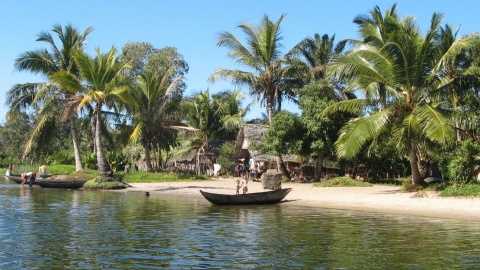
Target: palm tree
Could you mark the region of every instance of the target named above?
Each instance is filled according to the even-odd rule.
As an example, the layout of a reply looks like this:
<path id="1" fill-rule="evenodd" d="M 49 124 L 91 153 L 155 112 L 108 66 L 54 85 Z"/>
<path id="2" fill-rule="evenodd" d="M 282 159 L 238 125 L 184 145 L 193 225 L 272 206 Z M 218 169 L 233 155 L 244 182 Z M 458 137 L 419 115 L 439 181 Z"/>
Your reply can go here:
<path id="1" fill-rule="evenodd" d="M 350 80 L 350 88 L 364 92 L 365 98 L 361 99 L 341 101 L 330 106 L 324 111 L 324 115 L 337 110 L 356 112 L 369 110 L 369 114 L 352 119 L 342 129 L 339 138 L 335 144 L 338 156 L 350 158 L 357 154 L 368 141 L 373 141 L 381 135 L 387 133 L 398 141 L 398 149 L 409 158 L 413 184 L 424 184 L 418 165 L 418 152 L 425 143 L 447 144 L 454 139 L 454 131 L 448 112 L 443 109 L 430 94 L 441 85 L 437 75 L 438 66 L 442 59 L 449 59 L 453 53 L 469 47 L 469 38 L 463 38 L 451 46 L 447 52 L 441 56 L 435 53 L 436 49 L 434 40 L 439 29 L 443 16 L 434 12 L 428 32 L 423 36 L 413 18 L 397 19 L 391 17 L 383 22 L 384 29 L 388 29 L 384 35 L 384 42 L 378 44 L 360 43 L 350 52 L 340 59 L 327 71 L 328 75 L 335 78 L 345 78 Z M 382 95 L 379 90 L 384 91 Z"/>
<path id="2" fill-rule="evenodd" d="M 259 25 L 243 24 L 238 25 L 247 37 L 247 43 L 244 44 L 232 34 L 228 32 L 221 32 L 216 46 L 224 46 L 230 50 L 228 56 L 237 62 L 244 65 L 254 71 L 248 71 L 225 69 L 219 69 L 211 75 L 211 81 L 215 81 L 219 79 L 231 79 L 235 84 L 247 86 L 250 90 L 250 94 L 260 101 L 262 105 L 266 105 L 267 113 L 270 125 L 275 112 L 281 111 L 281 106 L 284 99 L 287 99 L 297 103 L 294 90 L 303 87 L 305 80 L 305 74 L 308 74 L 308 67 L 301 61 L 297 59 L 288 57 L 288 53 L 283 57 L 280 50 L 282 46 L 281 41 L 284 38 L 281 36 L 280 25 L 286 15 L 282 14 L 280 18 L 274 23 L 265 15 L 263 19 Z M 277 155 L 277 166 L 285 176 L 289 176 L 283 161 L 281 155 Z"/>
<path id="3" fill-rule="evenodd" d="M 304 76 L 297 70 L 301 68 L 308 69 L 304 66 L 298 66 L 299 62 L 282 55 L 280 50 L 282 46 L 281 41 L 283 38 L 280 31 L 280 24 L 286 15 L 284 14 L 274 23 L 265 15 L 260 25 L 240 24 L 239 27 L 247 37 L 247 43 L 244 44 L 232 34 L 228 32 L 222 32 L 219 36 L 217 46 L 224 46 L 230 50 L 228 56 L 237 62 L 246 66 L 253 71 L 246 71 L 226 69 L 221 68 L 215 71 L 211 76 L 211 81 L 213 82 L 219 79 L 231 79 L 235 84 L 247 86 L 250 90 L 250 94 L 257 97 L 261 104 L 266 106 L 270 123 L 275 112 L 281 110 L 281 104 L 284 98 L 295 100 L 294 88 L 299 86 L 301 76 Z"/>
<path id="4" fill-rule="evenodd" d="M 74 54 L 74 58 L 79 70 L 80 78 L 66 71 L 59 71 L 51 75 L 50 78 L 55 84 L 72 93 L 83 93 L 84 95 L 77 108 L 80 109 L 88 103 L 94 108 L 95 126 L 95 142 L 97 158 L 97 165 L 99 174 L 103 176 L 113 174 L 111 168 L 106 159 L 102 143 L 102 111 L 104 104 L 112 98 L 127 104 L 134 104 L 132 97 L 127 90 L 130 89 L 128 85 L 121 83 L 121 75 L 123 70 L 130 65 L 116 61 L 116 49 L 112 47 L 108 53 L 102 54 L 99 48 L 96 50 L 97 54 L 95 59 L 82 52 L 78 52 Z"/>
<path id="5" fill-rule="evenodd" d="M 64 120 L 68 119 L 73 143 L 76 171 L 83 170 L 77 132 L 75 125 L 76 115 L 72 109 L 78 100 L 74 94 L 69 93 L 64 89 L 54 86 L 47 81 L 42 82 L 18 84 L 12 87 L 7 94 L 7 101 L 10 105 L 10 112 L 18 111 L 30 105 L 38 104 L 39 114 L 40 118 L 26 145 L 24 152 L 24 157 L 30 152 L 32 148 L 42 136 L 52 131 L 51 127 L 56 123 L 55 118 L 59 118 L 59 112 L 61 113 Z M 41 32 L 36 41 L 46 42 L 50 46 L 50 50 L 42 49 L 23 53 L 15 60 L 15 68 L 19 71 L 29 71 L 36 74 L 41 74 L 47 78 L 54 73 L 60 71 L 69 72 L 75 76 L 79 76 L 77 65 L 74 61 L 73 54 L 77 51 L 83 49 L 88 35 L 93 29 L 91 26 L 82 33 L 72 26 L 68 25 L 63 28 L 59 25 L 55 25 L 52 30 L 57 36 L 61 44 L 61 48 L 56 44 L 53 36 L 47 32 Z"/>
<path id="6" fill-rule="evenodd" d="M 198 136 L 202 144 L 208 145 L 208 141 L 213 138 L 220 139 L 231 139 L 236 134 L 243 123 L 243 119 L 249 108 L 241 109 L 240 107 L 243 96 L 240 90 L 231 92 L 227 91 L 221 92 L 210 96 L 210 92 L 207 88 L 207 90 L 199 92 L 184 100 L 182 106 L 188 125 L 197 129 Z"/>
<path id="7" fill-rule="evenodd" d="M 479 76 L 480 72 L 476 69 L 472 68 L 474 59 L 474 53 L 473 48 L 480 43 L 477 35 L 471 35 L 464 37 L 457 38 L 459 28 L 454 32 L 452 26 L 447 24 L 439 30 L 435 40 L 437 50 L 440 60 L 436 68 L 439 78 L 441 81 L 439 89 L 436 91 L 437 95 L 436 98 L 442 99 L 457 113 L 454 121 L 457 137 L 457 141 L 462 141 L 462 133 L 465 129 L 461 124 L 461 119 L 465 117 L 464 103 L 463 100 L 470 95 L 477 95 L 479 83 Z M 468 42 L 472 46 L 458 51 L 452 51 L 451 48 L 456 42 Z"/>
<path id="8" fill-rule="evenodd" d="M 209 140 L 214 139 L 233 140 L 238 132 L 243 123 L 243 119 L 249 108 L 241 109 L 240 107 L 243 96 L 240 90 L 232 91 L 226 91 L 215 94 L 211 97 L 208 89 L 205 91 L 201 91 L 184 100 L 182 104 L 182 110 L 189 126 L 197 129 L 197 137 L 189 145 L 190 149 L 201 149 L 204 153 L 209 151 Z M 197 155 L 197 173 L 201 172 L 199 158 Z"/>
<path id="9" fill-rule="evenodd" d="M 311 70 L 313 75 L 311 79 L 313 81 L 317 81 L 325 78 L 325 71 L 329 64 L 333 62 L 335 58 L 339 56 L 343 51 L 347 41 L 341 41 L 335 45 L 335 34 L 331 37 L 327 34 L 320 36 L 317 32 L 313 38 L 309 37 L 306 38 L 296 45 L 290 52 L 290 55 L 301 56 L 303 60 Z"/>
<path id="10" fill-rule="evenodd" d="M 152 172 L 153 169 L 150 157 L 150 150 L 153 145 L 161 143 L 158 139 L 162 133 L 168 132 L 168 129 L 182 129 L 186 128 L 183 124 L 177 121 L 168 120 L 168 116 L 175 110 L 180 100 L 174 95 L 178 89 L 177 85 L 182 81 L 183 77 L 178 78 L 170 83 L 170 71 L 163 74 L 156 74 L 152 72 L 147 72 L 138 76 L 138 86 L 133 93 L 133 97 L 137 104 L 135 108 L 133 119 L 135 126 L 131 134 L 130 139 L 136 141 L 141 138 L 144 150 L 147 169 L 148 172 Z"/>

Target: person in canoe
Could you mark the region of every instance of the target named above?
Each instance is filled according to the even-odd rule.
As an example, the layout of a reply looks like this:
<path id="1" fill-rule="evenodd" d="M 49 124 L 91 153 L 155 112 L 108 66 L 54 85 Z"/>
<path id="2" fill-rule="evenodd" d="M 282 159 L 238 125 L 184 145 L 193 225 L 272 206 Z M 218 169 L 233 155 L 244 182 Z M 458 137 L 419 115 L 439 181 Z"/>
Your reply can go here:
<path id="1" fill-rule="evenodd" d="M 29 183 L 29 186 L 32 186 L 35 181 L 36 176 L 36 172 L 29 172 L 25 173 L 22 173 L 21 176 L 22 180 L 21 185 L 22 187 L 27 181 L 28 179 Z"/>

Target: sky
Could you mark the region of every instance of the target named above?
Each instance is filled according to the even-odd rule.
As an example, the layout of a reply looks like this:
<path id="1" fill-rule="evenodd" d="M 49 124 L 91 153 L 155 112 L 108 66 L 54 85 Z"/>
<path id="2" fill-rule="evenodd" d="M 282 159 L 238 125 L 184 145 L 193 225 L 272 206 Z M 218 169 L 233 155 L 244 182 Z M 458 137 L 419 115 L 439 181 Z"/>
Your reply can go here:
<path id="1" fill-rule="evenodd" d="M 400 17 L 415 16 L 422 30 L 428 28 L 432 14 L 436 12 L 445 14 L 443 22 L 456 27 L 461 26 L 459 34 L 463 35 L 480 31 L 480 1 L 474 0 L 455 1 L 441 0 L 406 0 L 402 1 L 338 0 L 334 1 L 312 0 L 188 0 L 95 0 L 70 1 L 66 0 L 22 0 L 20 1 L 3 1 L 0 14 L 0 124 L 5 124 L 8 107 L 5 100 L 6 92 L 15 84 L 20 83 L 45 81 L 46 78 L 26 72 L 14 71 L 14 61 L 23 52 L 46 48 L 46 43 L 36 41 L 38 34 L 43 31 L 51 31 L 54 25 L 72 25 L 82 32 L 90 26 L 95 29 L 88 36 L 86 49 L 90 55 L 94 55 L 96 47 L 105 52 L 115 45 L 119 53 L 125 44 L 131 42 L 147 42 L 158 48 L 169 46 L 176 47 L 179 53 L 183 55 L 190 68 L 185 81 L 187 85 L 186 95 L 209 89 L 211 94 L 222 91 L 237 89 L 228 80 L 211 83 L 207 80 L 216 69 L 221 68 L 248 70 L 227 57 L 228 49 L 216 46 L 219 32 L 229 31 L 244 42 L 245 37 L 237 25 L 244 23 L 258 24 L 265 14 L 274 22 L 285 12 L 286 16 L 281 24 L 283 53 L 286 53 L 304 38 L 319 34 L 335 35 L 335 42 L 349 38 L 359 38 L 356 25 L 352 22 L 355 16 L 367 13 L 378 5 L 383 12 L 397 2 Z M 260 117 L 266 111 L 257 103 L 246 116 L 247 120 Z M 285 104 L 283 108 L 298 113 L 298 108 L 291 104 Z M 248 88 L 240 89 L 248 96 Z M 251 101 L 247 96 L 245 104 Z"/>

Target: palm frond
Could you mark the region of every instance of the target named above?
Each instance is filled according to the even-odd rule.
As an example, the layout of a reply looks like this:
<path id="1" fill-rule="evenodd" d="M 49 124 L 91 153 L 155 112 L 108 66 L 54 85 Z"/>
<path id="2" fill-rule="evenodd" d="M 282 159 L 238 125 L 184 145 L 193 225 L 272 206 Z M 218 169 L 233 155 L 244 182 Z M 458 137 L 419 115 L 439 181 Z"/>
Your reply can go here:
<path id="1" fill-rule="evenodd" d="M 390 120 L 391 112 L 387 110 L 370 115 L 350 120 L 341 130 L 340 136 L 335 144 L 337 155 L 340 157 L 344 157 L 349 158 L 355 156 L 366 142 L 374 138 L 383 132 L 387 126 Z"/>

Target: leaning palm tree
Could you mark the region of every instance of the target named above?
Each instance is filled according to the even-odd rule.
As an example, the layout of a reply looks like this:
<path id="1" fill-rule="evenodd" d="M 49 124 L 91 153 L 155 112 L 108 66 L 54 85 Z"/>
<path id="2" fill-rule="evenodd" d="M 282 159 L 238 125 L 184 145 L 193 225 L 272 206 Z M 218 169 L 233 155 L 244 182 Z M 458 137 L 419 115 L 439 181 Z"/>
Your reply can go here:
<path id="1" fill-rule="evenodd" d="M 73 54 L 77 51 L 83 49 L 88 35 L 94 28 L 89 27 L 82 33 L 72 26 L 68 25 L 63 28 L 57 24 L 52 30 L 57 36 L 62 46 L 56 44 L 53 36 L 47 32 L 41 32 L 38 37 L 37 41 L 45 42 L 50 46 L 50 50 L 42 49 L 23 53 L 15 60 L 15 68 L 19 71 L 27 71 L 45 76 L 47 81 L 41 82 L 18 84 L 12 87 L 7 94 L 7 101 L 10 105 L 10 110 L 12 113 L 28 107 L 32 105 L 38 109 L 39 116 L 39 120 L 24 149 L 24 157 L 29 153 L 40 138 L 44 137 L 48 132 L 52 132 L 51 128 L 60 117 L 64 120 L 68 120 L 73 143 L 76 171 L 83 170 L 77 132 L 75 126 L 76 114 L 72 109 L 78 100 L 76 96 L 68 92 L 63 89 L 50 84 L 48 80 L 50 75 L 56 72 L 61 71 L 69 72 L 75 76 L 79 76 L 77 66 L 73 58 Z"/>
<path id="2" fill-rule="evenodd" d="M 434 39 L 439 29 L 443 15 L 434 13 L 431 20 L 431 24 L 426 34 L 422 35 L 412 16 L 404 19 L 390 19 L 384 22 L 388 33 L 385 40 L 382 44 L 358 43 L 357 47 L 340 59 L 327 72 L 329 76 L 336 78 L 347 78 L 350 83 L 349 87 L 363 92 L 365 97 L 361 99 L 341 101 L 328 107 L 323 113 L 324 115 L 337 110 L 356 112 L 369 110 L 368 114 L 352 119 L 342 129 L 339 138 L 335 144 L 337 154 L 341 157 L 352 157 L 358 153 L 367 142 L 373 142 L 383 134 L 388 133 L 398 141 L 398 149 L 409 158 L 413 184 L 424 184 L 418 165 L 418 154 L 422 146 L 429 144 L 446 144 L 454 140 L 455 135 L 448 111 L 444 110 L 441 103 L 436 102 L 431 93 L 441 85 L 437 72 L 437 68 L 442 59 L 447 59 L 457 52 L 470 46 L 469 37 L 462 37 L 440 56 L 436 52 Z M 380 88 L 384 93 L 380 93 Z"/>
<path id="3" fill-rule="evenodd" d="M 121 82 L 121 75 L 123 70 L 130 66 L 124 63 L 118 62 L 116 56 L 116 49 L 112 47 L 108 53 L 102 54 L 99 48 L 96 50 L 97 54 L 95 59 L 82 52 L 78 52 L 74 54 L 74 58 L 79 70 L 80 78 L 66 71 L 60 71 L 53 74 L 50 77 L 53 82 L 60 87 L 72 93 L 82 93 L 84 96 L 77 107 L 80 109 L 88 103 L 94 108 L 95 125 L 95 142 L 97 158 L 97 165 L 99 174 L 103 176 L 112 174 L 111 168 L 105 157 L 104 149 L 102 143 L 102 110 L 107 101 L 113 98 L 123 103 L 134 104 L 131 96 L 128 91 L 130 89 L 128 85 Z"/>

